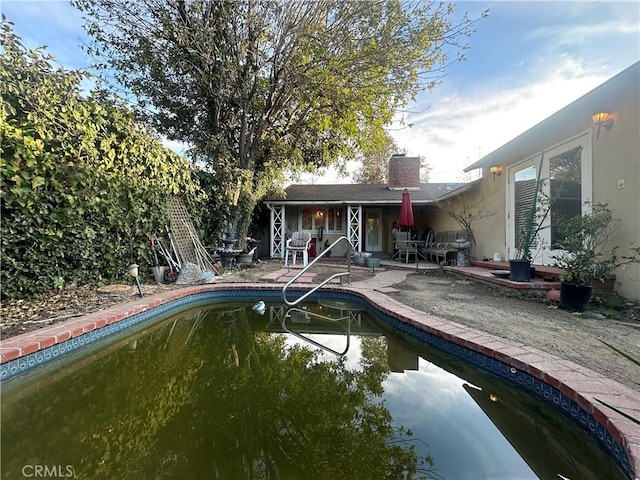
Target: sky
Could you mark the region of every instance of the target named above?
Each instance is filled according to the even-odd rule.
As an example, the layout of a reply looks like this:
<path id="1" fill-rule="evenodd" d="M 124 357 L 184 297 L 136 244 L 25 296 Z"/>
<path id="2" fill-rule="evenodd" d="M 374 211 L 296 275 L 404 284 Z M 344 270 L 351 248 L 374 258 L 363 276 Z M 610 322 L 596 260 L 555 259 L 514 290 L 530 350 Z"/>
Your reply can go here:
<path id="1" fill-rule="evenodd" d="M 430 182 L 459 182 L 474 179 L 462 170 L 604 82 L 640 59 L 640 2 L 631 1 L 499 1 L 495 2 L 475 1 L 455 2 L 457 16 L 467 12 L 470 18 L 478 18 L 483 10 L 489 10 L 489 17 L 478 22 L 473 33 L 466 41 L 465 61 L 448 66 L 443 78 L 434 90 L 422 92 L 404 113 L 404 124 L 397 122 L 388 129 L 399 147 L 409 154 L 424 157 L 431 168 Z M 15 24 L 14 29 L 28 48 L 46 45 L 58 63 L 68 69 L 89 68 L 91 62 L 79 46 L 88 41 L 82 26 L 82 15 L 65 0 L 0 0 L 0 10 Z M 329 173 L 323 176 L 305 177 L 303 182 L 326 183 L 347 183 L 351 180 Z"/>

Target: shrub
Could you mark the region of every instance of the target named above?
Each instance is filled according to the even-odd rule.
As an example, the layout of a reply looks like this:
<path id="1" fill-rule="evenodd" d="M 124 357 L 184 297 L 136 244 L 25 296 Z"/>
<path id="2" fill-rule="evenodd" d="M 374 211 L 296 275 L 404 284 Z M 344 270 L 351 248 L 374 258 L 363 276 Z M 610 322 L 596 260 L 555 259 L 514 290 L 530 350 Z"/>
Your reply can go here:
<path id="1" fill-rule="evenodd" d="M 166 223 L 164 208 L 170 195 L 180 195 L 192 204 L 203 200 L 192 166 L 184 159 L 164 147 L 153 133 L 136 122 L 131 111 L 101 92 L 82 97 L 79 84 L 88 74 L 52 68 L 52 58 L 39 49 L 27 51 L 4 19 L 2 26 L 3 53 L 0 59 L 0 80 L 2 99 L 0 111 L 1 159 L 2 177 L 0 181 L 2 218 L 1 286 L 3 297 L 30 296 L 70 282 L 89 282 L 116 279 L 126 275 L 125 266 L 133 259 L 144 267 L 150 264 L 150 234 Z"/>

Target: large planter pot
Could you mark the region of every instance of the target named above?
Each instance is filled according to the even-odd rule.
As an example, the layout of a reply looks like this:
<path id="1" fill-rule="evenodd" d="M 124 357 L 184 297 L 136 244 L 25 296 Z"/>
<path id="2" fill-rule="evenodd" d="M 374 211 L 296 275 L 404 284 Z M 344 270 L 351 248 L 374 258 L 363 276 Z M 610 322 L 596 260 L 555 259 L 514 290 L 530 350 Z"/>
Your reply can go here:
<path id="1" fill-rule="evenodd" d="M 510 268 L 510 280 L 518 282 L 529 282 L 531 277 L 531 264 L 530 260 L 509 260 Z"/>
<path id="2" fill-rule="evenodd" d="M 352 254 L 352 261 L 355 265 L 362 266 L 366 266 L 367 259 L 371 257 L 371 252 L 355 252 L 353 253 Z"/>
<path id="3" fill-rule="evenodd" d="M 376 268 L 380 267 L 380 258 L 374 257 L 369 257 L 367 258 L 366 259 L 366 263 L 367 267 L 372 268 Z"/>
<path id="4" fill-rule="evenodd" d="M 237 263 L 243 265 L 248 265 L 252 263 L 253 261 L 253 254 L 245 253 L 239 254 L 236 260 Z"/>
<path id="5" fill-rule="evenodd" d="M 582 312 L 584 311 L 590 299 L 593 287 L 586 285 L 579 285 L 567 282 L 561 282 L 559 307 L 565 309 Z"/>

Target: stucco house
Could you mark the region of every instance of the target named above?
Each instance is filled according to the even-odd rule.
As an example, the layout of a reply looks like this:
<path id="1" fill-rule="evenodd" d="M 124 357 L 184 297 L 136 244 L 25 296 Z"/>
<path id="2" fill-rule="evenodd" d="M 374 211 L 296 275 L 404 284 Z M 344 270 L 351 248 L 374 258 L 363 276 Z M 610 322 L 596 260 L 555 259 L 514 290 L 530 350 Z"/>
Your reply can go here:
<path id="1" fill-rule="evenodd" d="M 273 197 L 265 200 L 270 210 L 270 256 L 283 255 L 286 235 L 297 230 L 309 230 L 313 233 L 315 253 L 340 235 L 347 235 L 357 251 L 391 252 L 393 248 L 391 230 L 393 221 L 397 220 L 404 187 L 410 190 L 418 236 L 428 227 L 436 231 L 457 230 L 461 227 L 445 210 L 464 212 L 474 219 L 472 227 L 475 244 L 475 258 L 492 258 L 497 252 L 505 259 L 512 257 L 515 250 L 518 214 L 532 203 L 531 180 L 536 178 L 538 168 L 545 181 L 546 193 L 553 196 L 555 189 L 562 185 L 562 198 L 554 204 L 541 234 L 541 241 L 535 253 L 533 264 L 551 265 L 556 231 L 552 224 L 554 218 L 579 214 L 585 210 L 585 202 L 607 203 L 621 223 L 610 243 L 623 255 L 640 242 L 640 61 L 469 166 L 464 171 L 481 170 L 481 178 L 469 184 L 419 184 L 419 158 L 398 155 L 390 158 L 389 185 L 291 185 L 286 190 L 286 198 Z M 627 298 L 640 301 L 640 265 L 632 264 L 615 271 L 614 290 Z"/>
<path id="2" fill-rule="evenodd" d="M 380 257 L 393 251 L 392 223 L 398 219 L 403 192 L 405 188 L 411 193 L 416 232 L 421 235 L 435 217 L 437 202 L 467 187 L 463 183 L 420 183 L 420 158 L 395 155 L 390 159 L 388 184 L 345 184 L 291 185 L 285 189 L 286 197 L 269 197 L 265 201 L 270 211 L 270 256 L 283 256 L 287 237 L 294 231 L 310 231 L 312 235 L 311 258 L 341 236 L 347 236 L 357 252 L 367 251 Z M 332 255 L 345 255 L 347 250 L 346 244 L 337 245 Z"/>
<path id="3" fill-rule="evenodd" d="M 623 71 L 481 159 L 465 168 L 466 172 L 482 168 L 482 178 L 477 187 L 461 196 L 471 203 L 481 201 L 487 210 L 496 212 L 496 216 L 478 222 L 474 227 L 477 257 L 488 257 L 499 251 L 506 259 L 514 255 L 519 210 L 531 204 L 532 196 L 527 187 L 542 164 L 541 178 L 547 179 L 545 186 L 546 193 L 553 197 L 555 188 L 563 184 L 562 198 L 553 205 L 545 228 L 541 230 L 542 244 L 535 253 L 533 263 L 546 265 L 553 263 L 555 228 L 551 227 L 554 217 L 575 215 L 585 211 L 585 202 L 606 203 L 620 221 L 619 229 L 610 240 L 610 246 L 616 245 L 620 254 L 628 253 L 631 245 L 640 245 L 640 61 Z M 632 264 L 615 271 L 614 290 L 627 298 L 640 301 L 640 265 Z"/>

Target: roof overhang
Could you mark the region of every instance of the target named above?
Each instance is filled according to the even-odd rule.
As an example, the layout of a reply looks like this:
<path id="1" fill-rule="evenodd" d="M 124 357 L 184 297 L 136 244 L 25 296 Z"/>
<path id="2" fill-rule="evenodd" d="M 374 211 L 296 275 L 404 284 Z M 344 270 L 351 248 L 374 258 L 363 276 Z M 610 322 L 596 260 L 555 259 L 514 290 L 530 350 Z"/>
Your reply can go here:
<path id="1" fill-rule="evenodd" d="M 452 190 L 437 198 L 436 201 L 440 201 L 448 199 L 453 198 L 461 194 L 470 190 L 481 182 L 482 178 L 480 178 L 465 184 L 453 190 Z"/>
<path id="2" fill-rule="evenodd" d="M 629 93 L 638 88 L 639 80 L 640 62 L 637 62 L 609 80 L 589 92 L 549 117 L 464 169 L 464 173 L 480 168 L 487 168 L 494 165 L 510 165 L 532 156 L 547 148 L 578 134 L 589 130 L 592 126 L 592 115 L 599 112 L 619 112 L 628 101 Z"/>
<path id="3" fill-rule="evenodd" d="M 328 205 L 339 205 L 343 206 L 352 205 L 377 205 L 381 206 L 388 205 L 400 205 L 402 200 L 394 201 L 382 200 L 378 201 L 374 200 L 350 201 L 311 201 L 297 200 L 293 201 L 281 200 L 270 200 L 265 203 L 268 205 L 277 205 L 298 206 L 321 205 L 325 206 Z M 412 200 L 412 205 L 426 205 L 435 204 L 434 200 Z M 435 200 L 440 200 L 441 197 Z"/>

